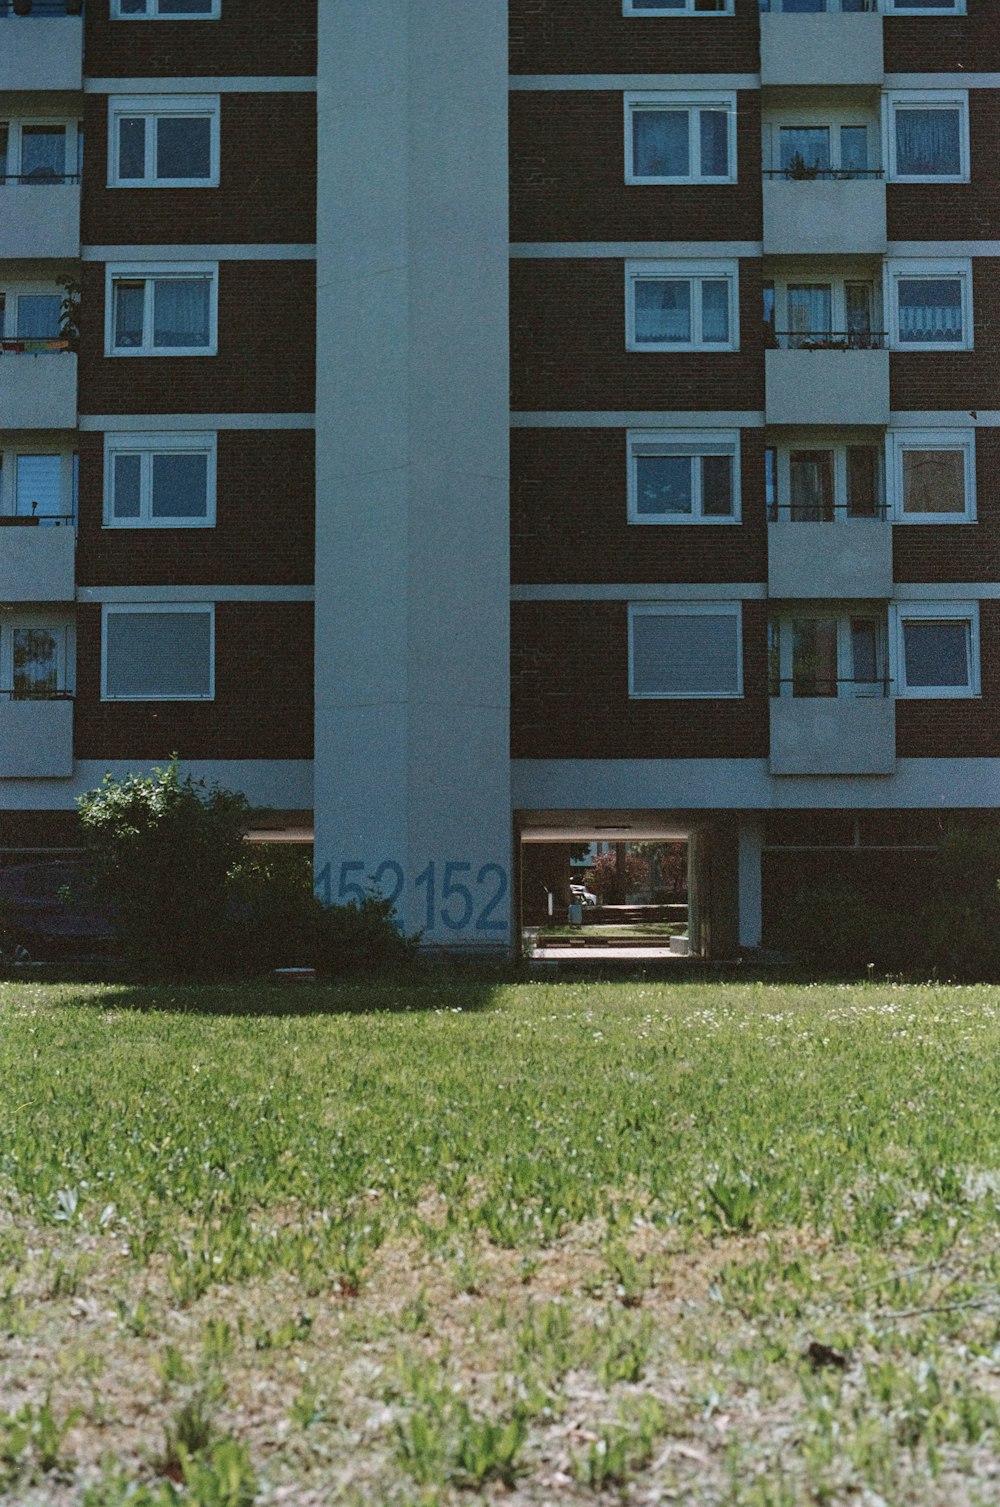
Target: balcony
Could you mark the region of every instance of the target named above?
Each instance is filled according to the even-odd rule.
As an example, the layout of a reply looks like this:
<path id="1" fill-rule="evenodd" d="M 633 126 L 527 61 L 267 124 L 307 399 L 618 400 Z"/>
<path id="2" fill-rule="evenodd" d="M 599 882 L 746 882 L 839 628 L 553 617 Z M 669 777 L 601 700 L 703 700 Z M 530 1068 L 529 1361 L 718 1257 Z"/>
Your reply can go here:
<path id="1" fill-rule="evenodd" d="M 75 595 L 75 529 L 71 518 L 40 518 L 0 517 L 0 603 L 29 602 L 34 603 L 71 602 Z"/>
<path id="2" fill-rule="evenodd" d="M 768 526 L 768 588 L 770 597 L 793 599 L 827 599 L 888 598 L 893 590 L 892 527 L 886 516 L 852 516 L 845 507 L 837 507 L 828 519 L 790 516 L 789 508 L 779 508 Z"/>
<path id="3" fill-rule="evenodd" d="M 844 13 L 832 12 L 799 14 L 767 13 L 760 15 L 761 86 L 824 86 L 881 85 L 884 79 L 883 24 L 881 15 L 874 13 Z"/>
<path id="4" fill-rule="evenodd" d="M 12 699 L 9 692 L 0 691 L 0 778 L 65 778 L 73 773 L 73 701 L 68 695 L 48 699 Z"/>
<path id="5" fill-rule="evenodd" d="M 0 429 L 50 429 L 75 428 L 77 423 L 77 355 L 67 349 L 67 342 L 56 340 L 0 340 Z"/>
<path id="6" fill-rule="evenodd" d="M 779 348 L 765 351 L 766 419 L 767 424 L 828 425 L 886 425 L 889 420 L 889 356 L 882 333 L 833 332 L 799 333 L 775 335 Z"/>
<path id="7" fill-rule="evenodd" d="M 770 706 L 770 772 L 774 775 L 888 775 L 895 771 L 895 701 L 884 695 L 863 696 L 850 694 L 834 696 L 771 697 Z"/>
<path id="8" fill-rule="evenodd" d="M 80 253 L 80 187 L 78 178 L 46 179 L 19 179 L 8 176 L 0 187 L 0 260 L 17 259 L 77 259 Z"/>
<path id="9" fill-rule="evenodd" d="M 765 254 L 789 255 L 800 254 L 885 253 L 887 248 L 886 193 L 881 170 L 863 172 L 817 171 L 814 176 L 798 178 L 780 170 L 765 174 L 763 189 L 763 248 Z"/>
<path id="10" fill-rule="evenodd" d="M 83 23 L 80 14 L 66 14 L 76 9 L 71 0 L 34 0 L 29 17 L 16 15 L 10 0 L 0 0 L 0 91 L 36 92 L 41 91 L 80 91 L 82 86 Z"/>

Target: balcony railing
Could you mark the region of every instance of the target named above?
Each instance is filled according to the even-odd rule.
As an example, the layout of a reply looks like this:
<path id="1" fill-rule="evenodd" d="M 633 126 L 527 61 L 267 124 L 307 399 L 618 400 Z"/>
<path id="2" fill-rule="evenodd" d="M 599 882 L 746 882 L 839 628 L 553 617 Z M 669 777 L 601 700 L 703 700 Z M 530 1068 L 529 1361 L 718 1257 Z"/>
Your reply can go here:
<path id="1" fill-rule="evenodd" d="M 23 4 L 15 4 L 15 0 L 0 0 L 0 17 L 41 18 L 79 16 L 83 14 L 83 5 L 77 0 L 29 0 L 24 0 Z"/>
<path id="2" fill-rule="evenodd" d="M 882 180 L 885 175 L 884 168 L 856 168 L 808 167 L 804 169 L 788 167 L 776 169 L 765 169 L 763 175 L 766 180 L 782 180 L 802 182 L 810 182 L 819 180 L 836 181 L 867 180 Z"/>
<path id="3" fill-rule="evenodd" d="M 887 331 L 849 330 L 776 331 L 765 325 L 765 345 L 772 349 L 810 351 L 842 351 L 881 350 L 886 348 Z"/>
<path id="4" fill-rule="evenodd" d="M 61 527 L 74 526 L 76 522 L 75 514 L 50 514 L 34 513 L 30 515 L 0 516 L 0 528 L 11 527 L 31 527 L 38 526 Z"/>
<path id="5" fill-rule="evenodd" d="M 878 0 L 827 0 L 821 8 L 821 12 L 864 13 L 876 13 L 879 9 Z M 759 8 L 762 13 L 781 13 L 785 12 L 784 0 L 759 0 Z"/>
<path id="6" fill-rule="evenodd" d="M 57 173 L 48 169 L 36 169 L 27 174 L 0 173 L 0 185 L 47 186 L 64 184 L 79 185 L 82 177 L 77 173 Z"/>
<path id="7" fill-rule="evenodd" d="M 6 688 L 0 687 L 0 701 L 34 702 L 73 701 L 76 693 L 66 690 L 53 690 L 46 688 L 27 689 L 22 687 L 14 688 Z"/>
<path id="8" fill-rule="evenodd" d="M 767 508 L 767 520 L 772 523 L 780 521 L 824 523 L 845 520 L 858 520 L 887 519 L 888 509 L 886 502 L 871 501 L 866 503 L 819 503 L 815 504 L 797 503 L 768 503 Z"/>
<path id="9" fill-rule="evenodd" d="M 773 699 L 788 694 L 780 688 L 790 686 L 792 696 L 796 698 L 818 698 L 833 699 L 846 695 L 846 699 L 865 698 L 886 698 L 891 694 L 890 688 L 895 682 L 891 677 L 867 678 L 863 679 L 848 677 L 828 677 L 813 673 L 779 678 L 771 677 L 769 681 L 769 694 Z M 839 688 L 843 686 L 864 688 L 843 693 Z"/>

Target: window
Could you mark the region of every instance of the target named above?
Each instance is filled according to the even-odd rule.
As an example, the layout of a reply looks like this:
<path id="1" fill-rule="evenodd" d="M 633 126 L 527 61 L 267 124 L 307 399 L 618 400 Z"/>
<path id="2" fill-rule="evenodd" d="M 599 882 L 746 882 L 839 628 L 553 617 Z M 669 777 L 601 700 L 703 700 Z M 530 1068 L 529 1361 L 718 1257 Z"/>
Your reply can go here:
<path id="1" fill-rule="evenodd" d="M 169 263 L 150 267 L 107 266 L 106 355 L 213 355 L 217 353 L 217 265 Z"/>
<path id="2" fill-rule="evenodd" d="M 736 181 L 736 98 L 734 93 L 682 97 L 663 92 L 625 95 L 625 178 L 627 183 L 650 184 L 693 183 L 723 183 Z"/>
<path id="3" fill-rule="evenodd" d="M 872 282 L 839 278 L 821 282 L 766 283 L 764 287 L 764 329 L 774 345 L 787 349 L 862 349 L 881 348 L 884 342 L 877 291 Z"/>
<path id="4" fill-rule="evenodd" d="M 878 175 L 877 156 L 871 144 L 879 138 L 874 115 L 870 120 L 859 118 L 860 111 L 843 109 L 837 119 L 832 109 L 817 114 L 817 119 L 802 118 L 806 112 L 795 114 L 786 108 L 782 115 L 764 122 L 764 168 L 769 175 L 795 179 L 836 178 L 845 180 L 867 175 Z"/>
<path id="5" fill-rule="evenodd" d="M 895 348 L 924 350 L 951 349 L 971 349 L 973 345 L 972 284 L 971 261 L 953 262 L 888 262 L 888 273 L 890 291 L 891 341 Z"/>
<path id="6" fill-rule="evenodd" d="M 110 97 L 109 102 L 109 186 L 215 187 L 219 182 L 219 96 L 168 96 Z"/>
<path id="7" fill-rule="evenodd" d="M 115 527 L 202 527 L 215 525 L 216 438 L 214 434 L 171 433 L 167 434 L 132 433 L 105 435 L 105 525 Z"/>
<path id="8" fill-rule="evenodd" d="M 969 165 L 968 94 L 931 91 L 895 92 L 886 96 L 889 172 L 892 180 L 914 182 L 969 181 Z"/>
<path id="9" fill-rule="evenodd" d="M 689 262 L 626 262 L 626 343 L 629 350 L 738 350 L 738 263 L 721 261 Z"/>
<path id="10" fill-rule="evenodd" d="M 79 174 L 78 156 L 83 132 L 77 122 L 55 121 L 0 121 L 0 183 L 29 186 L 37 186 L 76 181 Z"/>
<path id="11" fill-rule="evenodd" d="M 878 10 L 878 0 L 758 0 L 761 12 L 808 13 L 840 12 L 849 13 L 872 12 Z"/>
<path id="12" fill-rule="evenodd" d="M 72 690 L 73 631 L 71 626 L 40 615 L 25 613 L 18 622 L 18 615 L 11 614 L 0 623 L 0 695 L 16 700 L 47 700 L 70 695 Z"/>
<path id="13" fill-rule="evenodd" d="M 975 521 L 975 431 L 947 430 L 889 432 L 894 494 L 894 519 L 899 522 L 954 523 Z"/>
<path id="14" fill-rule="evenodd" d="M 954 15 L 964 15 L 966 11 L 966 0 L 885 0 L 885 9 L 888 14 L 907 15 L 933 15 L 937 14 Z"/>
<path id="15" fill-rule="evenodd" d="M 103 610 L 102 656 L 102 700 L 197 700 L 214 698 L 214 606 L 207 604 L 106 605 Z"/>
<path id="16" fill-rule="evenodd" d="M 772 521 L 825 522 L 882 516 L 884 509 L 883 465 L 880 447 L 872 442 L 845 443 L 824 443 L 793 448 L 768 448 L 765 453 L 765 491 L 768 518 Z"/>
<path id="17" fill-rule="evenodd" d="M 899 603 L 894 608 L 897 694 L 901 696 L 922 697 L 971 697 L 979 695 L 979 640 L 978 603 Z"/>
<path id="18" fill-rule="evenodd" d="M 219 17 L 221 10 L 221 0 L 111 0 L 111 18 L 132 19 L 214 19 Z"/>
<path id="19" fill-rule="evenodd" d="M 623 0 L 623 14 L 627 16 L 636 15 L 676 16 L 681 15 L 731 15 L 733 11 L 733 0 Z"/>
<path id="20" fill-rule="evenodd" d="M 739 433 L 716 431 L 690 432 L 637 430 L 628 432 L 628 516 L 630 523 L 647 524 L 680 523 L 729 523 L 739 521 Z"/>
<path id="21" fill-rule="evenodd" d="M 629 608 L 629 695 L 633 698 L 701 698 L 738 697 L 742 695 L 741 635 L 741 607 L 739 603 L 636 603 Z"/>
<path id="22" fill-rule="evenodd" d="M 887 689 L 885 616 L 866 611 L 833 613 L 820 608 L 772 619 L 768 626 L 770 696 L 820 698 L 885 696 Z"/>
<path id="23" fill-rule="evenodd" d="M 70 452 L 45 450 L 40 446 L 35 453 L 22 453 L 15 450 L 0 453 L 0 516 L 34 518 L 45 526 L 71 522 L 76 513 L 76 456 Z"/>

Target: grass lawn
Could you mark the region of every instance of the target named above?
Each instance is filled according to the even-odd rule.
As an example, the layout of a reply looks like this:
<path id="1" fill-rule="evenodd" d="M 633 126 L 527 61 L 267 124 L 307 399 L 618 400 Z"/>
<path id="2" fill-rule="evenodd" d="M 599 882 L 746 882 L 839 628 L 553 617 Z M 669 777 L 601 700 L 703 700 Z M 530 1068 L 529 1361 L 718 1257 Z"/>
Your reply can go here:
<path id="1" fill-rule="evenodd" d="M 618 1501 L 752 1507 L 996 1504 L 1000 1487 L 1000 988 L 619 982 L 494 985 L 445 978 L 430 984 L 283 989 L 0 984 L 0 1500 L 22 1507 L 250 1507 L 250 1503 L 419 1507 L 478 1501 L 519 1507 Z"/>

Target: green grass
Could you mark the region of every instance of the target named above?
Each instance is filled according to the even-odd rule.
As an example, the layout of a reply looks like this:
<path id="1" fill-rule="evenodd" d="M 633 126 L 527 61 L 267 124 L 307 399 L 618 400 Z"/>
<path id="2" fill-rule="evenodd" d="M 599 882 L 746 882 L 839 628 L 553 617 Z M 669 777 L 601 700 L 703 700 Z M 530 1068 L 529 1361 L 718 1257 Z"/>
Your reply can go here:
<path id="1" fill-rule="evenodd" d="M 619 925 L 594 925 L 586 924 L 581 927 L 570 927 L 566 925 L 554 925 L 539 928 L 537 932 L 538 941 L 549 941 L 559 938 L 579 939 L 580 937 L 589 938 L 617 939 L 636 937 L 656 939 L 687 933 L 688 922 L 677 922 L 623 924 Z"/>
<path id="2" fill-rule="evenodd" d="M 302 989 L 0 984 L 0 1500 L 30 1507 L 242 1507 L 273 1502 L 426 1507 L 472 1501 L 520 1504 L 674 1500 L 702 1507 L 912 1507 L 995 1503 L 1000 1488 L 1000 988 L 943 986 L 600 983 L 493 985 L 443 976 L 439 982 Z"/>

